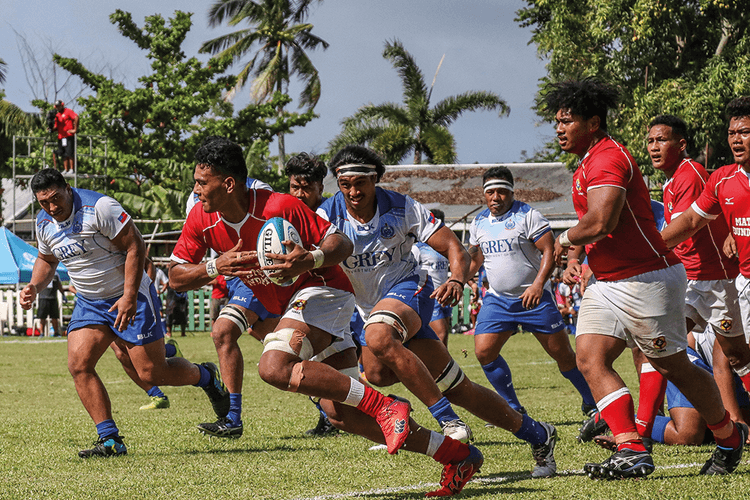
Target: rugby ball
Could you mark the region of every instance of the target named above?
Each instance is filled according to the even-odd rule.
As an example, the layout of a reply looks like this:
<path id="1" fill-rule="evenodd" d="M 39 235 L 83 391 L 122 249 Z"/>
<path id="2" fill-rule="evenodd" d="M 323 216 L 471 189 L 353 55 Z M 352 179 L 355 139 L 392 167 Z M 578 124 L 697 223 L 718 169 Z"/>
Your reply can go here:
<path id="1" fill-rule="evenodd" d="M 284 254 L 288 253 L 287 247 L 281 243 L 288 240 L 302 246 L 301 238 L 295 227 L 288 221 L 280 217 L 273 217 L 264 223 L 259 233 L 257 243 L 257 255 L 259 263 L 262 267 L 274 264 L 277 261 L 266 256 L 267 253 Z M 269 276 L 273 271 L 263 270 L 267 277 L 274 283 L 281 286 L 290 286 L 297 280 L 298 276 L 284 281 Z"/>

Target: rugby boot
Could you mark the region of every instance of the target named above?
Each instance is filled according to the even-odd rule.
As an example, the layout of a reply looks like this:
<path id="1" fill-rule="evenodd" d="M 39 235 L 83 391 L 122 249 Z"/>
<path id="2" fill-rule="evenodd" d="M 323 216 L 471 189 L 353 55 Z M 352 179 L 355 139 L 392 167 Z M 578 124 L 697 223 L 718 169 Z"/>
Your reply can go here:
<path id="1" fill-rule="evenodd" d="M 127 449 L 123 442 L 121 437 L 108 437 L 106 438 L 101 438 L 95 442 L 93 448 L 79 451 L 77 455 L 81 458 L 103 457 L 105 458 L 114 456 L 125 455 L 127 454 Z"/>
<path id="2" fill-rule="evenodd" d="M 554 449 L 556 445 L 557 437 L 557 432 L 554 426 L 545 422 L 540 422 L 540 425 L 544 427 L 548 435 L 547 439 L 544 443 L 537 445 L 531 445 L 532 451 L 532 455 L 536 463 L 533 468 L 531 474 L 532 478 L 541 478 L 552 477 L 556 475 L 556 462 L 554 456 Z"/>
<path id="3" fill-rule="evenodd" d="M 409 403 L 396 398 L 396 396 L 391 395 L 385 398 L 385 403 L 375 419 L 383 432 L 389 454 L 396 454 L 403 445 L 409 434 L 409 415 L 411 408 Z"/>
<path id="4" fill-rule="evenodd" d="M 742 423 L 735 423 L 738 429 L 740 436 L 740 444 L 738 448 L 734 449 L 725 448 L 717 445 L 712 455 L 702 468 L 699 474 L 708 475 L 724 475 L 733 472 L 739 464 L 743 455 L 743 451 L 748 434 L 748 427 Z"/>
<path id="5" fill-rule="evenodd" d="M 202 434 L 216 437 L 227 438 L 231 438 L 235 439 L 241 437 L 243 433 L 243 427 L 242 423 L 236 424 L 227 418 L 225 417 L 221 417 L 215 422 L 197 424 L 197 427 Z"/>
<path id="6" fill-rule="evenodd" d="M 440 423 L 443 435 L 464 443 L 468 443 L 473 440 L 473 435 L 470 427 L 460 419 L 457 419 L 444 421 Z"/>
<path id="7" fill-rule="evenodd" d="M 441 487 L 437 490 L 426 493 L 425 497 L 445 497 L 458 494 L 469 480 L 478 472 L 483 463 L 483 455 L 475 446 L 469 445 L 470 453 L 465 459 L 456 464 L 449 464 L 445 465 L 441 475 L 440 485 Z"/>
<path id="8" fill-rule="evenodd" d="M 600 412 L 596 411 L 590 418 L 585 421 L 579 430 L 579 434 L 577 438 L 578 442 L 591 442 L 596 436 L 605 434 L 609 429 L 608 425 L 602 416 Z"/>
<path id="9" fill-rule="evenodd" d="M 208 385 L 203 388 L 211 403 L 214 411 L 219 418 L 226 417 L 230 409 L 230 398 L 229 393 L 221 380 L 221 376 L 219 370 L 215 364 L 210 362 L 200 364 L 210 372 L 210 380 Z"/>
<path id="10" fill-rule="evenodd" d="M 591 479 L 609 479 L 632 478 L 644 477 L 652 473 L 655 468 L 651 455 L 646 451 L 635 451 L 625 448 L 614 453 L 607 459 L 601 463 L 587 463 L 584 467 L 584 471 Z"/>

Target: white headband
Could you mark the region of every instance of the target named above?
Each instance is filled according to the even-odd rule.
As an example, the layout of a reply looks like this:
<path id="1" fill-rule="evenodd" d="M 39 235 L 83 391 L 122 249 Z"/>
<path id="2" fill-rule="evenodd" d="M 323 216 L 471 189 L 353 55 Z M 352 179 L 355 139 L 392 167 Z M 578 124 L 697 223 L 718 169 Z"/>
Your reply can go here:
<path id="1" fill-rule="evenodd" d="M 488 180 L 483 186 L 483 191 L 486 192 L 488 191 L 486 190 L 500 188 L 507 189 L 512 192 L 514 191 L 514 187 L 512 183 L 504 179 L 494 178 Z"/>
<path id="2" fill-rule="evenodd" d="M 346 164 L 336 168 L 336 174 L 337 178 L 343 176 L 366 176 L 377 175 L 376 166 L 368 164 Z"/>

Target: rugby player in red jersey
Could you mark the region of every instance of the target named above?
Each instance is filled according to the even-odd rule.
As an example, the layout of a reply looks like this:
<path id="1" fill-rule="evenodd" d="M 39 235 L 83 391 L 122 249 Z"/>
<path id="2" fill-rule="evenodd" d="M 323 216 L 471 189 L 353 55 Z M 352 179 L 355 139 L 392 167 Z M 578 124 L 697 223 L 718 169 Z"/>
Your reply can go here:
<path id="1" fill-rule="evenodd" d="M 674 383 L 695 407 L 713 432 L 718 446 L 700 472 L 706 474 L 724 474 L 734 471 L 741 458 L 747 427 L 734 424 L 724 406 L 713 377 L 687 360 L 683 305 L 672 298 L 684 296 L 686 289 L 685 268 L 661 239 L 655 224 L 648 191 L 639 168 L 627 149 L 607 134 L 607 110 L 616 107 L 618 94 L 615 88 L 592 79 L 552 84 L 544 98 L 548 111 L 555 113 L 557 138 L 562 149 L 579 157 L 579 166 L 573 177 L 573 202 L 579 218 L 578 224 L 559 235 L 555 243 L 555 255 L 559 263 L 566 252 L 569 259 L 565 280 L 570 283 L 582 273 L 577 259 L 585 248 L 596 281 L 587 287 L 580 308 L 576 340 L 578 366 L 589 384 L 600 411 L 615 436 L 617 450 L 603 463 L 587 463 L 584 469 L 591 478 L 636 477 L 648 475 L 654 470 L 653 461 L 637 431 L 632 396 L 612 364 L 629 344 L 637 345 L 653 367 Z"/>

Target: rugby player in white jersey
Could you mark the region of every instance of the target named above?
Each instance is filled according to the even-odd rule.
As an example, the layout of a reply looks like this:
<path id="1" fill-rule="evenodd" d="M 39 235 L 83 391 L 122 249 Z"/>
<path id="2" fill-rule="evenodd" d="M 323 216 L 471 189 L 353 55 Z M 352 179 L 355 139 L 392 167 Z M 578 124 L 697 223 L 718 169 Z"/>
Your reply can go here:
<path id="1" fill-rule="evenodd" d="M 474 218 L 470 227 L 469 253 L 472 259 L 470 274 L 476 273 L 483 264 L 486 270 L 489 286 L 477 318 L 474 338 L 475 354 L 492 386 L 516 411 L 524 411 L 514 389 L 510 369 L 500 352 L 505 343 L 521 328 L 532 333 L 549 355 L 555 360 L 562 375 L 571 382 L 582 398 L 581 410 L 586 415 L 596 411 L 596 405 L 588 385 L 576 365 L 576 356 L 571 347 L 563 319 L 553 296 L 549 280 L 554 268 L 554 238 L 548 221 L 541 213 L 525 203 L 515 200 L 513 175 L 507 167 L 493 167 L 483 174 L 483 190 L 487 207 Z"/>
<path id="2" fill-rule="evenodd" d="M 432 279 L 434 288 L 437 288 L 449 280 L 450 272 L 450 267 L 448 259 L 423 242 L 417 242 L 412 248 L 412 252 L 418 264 Z M 435 302 L 429 326 L 447 347 L 451 324 L 453 311 L 453 307 L 449 305 L 445 306 L 436 301 Z M 445 218 L 444 211 L 437 209 L 430 209 L 435 218 L 444 223 Z"/>
<path id="3" fill-rule="evenodd" d="M 485 421 L 508 430 L 531 445 L 535 462 L 532 477 L 550 477 L 557 472 L 553 453 L 557 435 L 554 426 L 536 421 L 515 411 L 495 392 L 470 381 L 429 326 L 434 299 L 444 305 L 454 305 L 462 296 L 464 285 L 468 278 L 469 256 L 453 232 L 421 205 L 409 197 L 375 186 L 385 171 L 382 161 L 374 151 L 360 146 L 347 146 L 336 154 L 329 169 L 337 178 L 340 191 L 317 209 L 320 215 L 330 221 L 354 242 L 354 253 L 341 263 L 355 290 L 358 313 L 364 323 L 357 333 L 362 347 L 361 361 L 368 381 L 377 386 L 387 386 L 400 381 L 427 406 L 447 435 L 470 439 L 470 430 L 453 412 L 450 402 L 462 406 Z M 420 270 L 410 248 L 417 241 L 425 242 L 449 260 L 452 274 L 448 281 L 434 290 L 430 276 Z"/>
<path id="4" fill-rule="evenodd" d="M 441 488 L 427 496 L 447 496 L 459 492 L 483 462 L 482 454 L 474 447 L 424 429 L 409 417 L 410 405 L 396 398 L 387 397 L 360 382 L 354 345 L 349 324 L 355 306 L 351 285 L 338 264 L 351 254 L 352 245 L 348 238 L 293 196 L 262 190 L 248 190 L 245 184 L 247 169 L 241 147 L 224 138 L 210 136 L 196 152 L 195 191 L 201 200 L 190 213 L 172 256 L 169 278 L 176 290 L 202 287 L 220 274 L 239 277 L 269 312 L 282 315 L 276 328 L 263 339 L 265 347 L 258 364 L 260 378 L 279 389 L 321 398 L 355 427 L 357 433 L 387 446 L 389 453 L 394 454 L 403 449 L 429 455 L 444 466 Z M 262 225 L 272 217 L 283 217 L 299 230 L 302 246 L 286 241 L 290 253 L 266 255 L 281 262 L 260 270 L 257 257 L 257 238 Z M 332 353 L 347 353 L 349 357 L 333 368 L 328 359 Z M 263 271 L 273 271 L 272 276 L 282 281 L 297 276 L 290 286 L 280 286 L 271 281 Z M 208 249 L 214 249 L 220 257 L 201 263 Z"/>
<path id="5" fill-rule="evenodd" d="M 68 366 L 81 401 L 96 425 L 99 438 L 92 449 L 79 451 L 82 458 L 122 455 L 128 453 L 112 416 L 110 400 L 95 365 L 113 341 L 127 352 L 139 378 L 149 385 L 191 385 L 202 387 L 207 393 L 217 415 L 228 411 L 228 397 L 214 364 L 196 365 L 180 357 L 165 358 L 164 332 L 158 310 L 158 297 L 150 278 L 143 272 L 146 257 L 143 239 L 131 218 L 114 199 L 92 191 L 71 188 L 56 169 L 45 169 L 34 175 L 30 183 L 32 191 L 42 208 L 37 218 L 37 235 L 39 254 L 34 266 L 30 283 L 20 292 L 21 305 L 27 309 L 31 307 L 38 291 L 51 280 L 59 261 L 65 263 L 77 295 L 77 303 L 68 327 Z"/>

